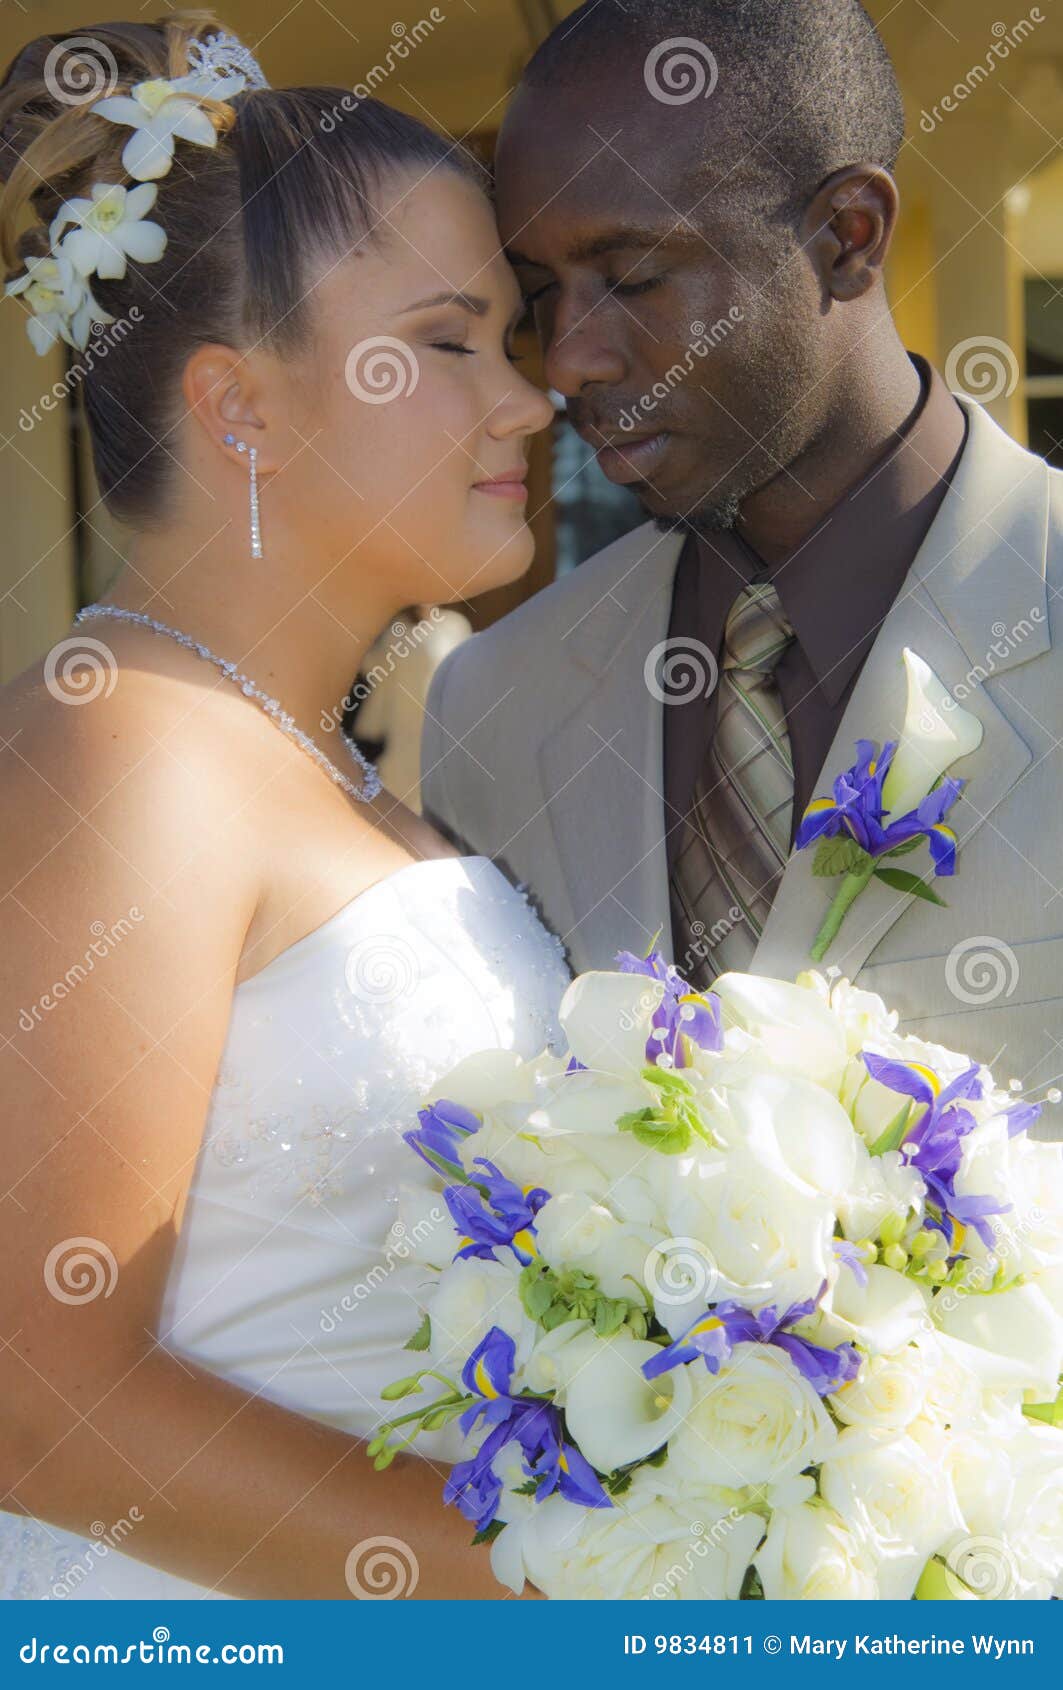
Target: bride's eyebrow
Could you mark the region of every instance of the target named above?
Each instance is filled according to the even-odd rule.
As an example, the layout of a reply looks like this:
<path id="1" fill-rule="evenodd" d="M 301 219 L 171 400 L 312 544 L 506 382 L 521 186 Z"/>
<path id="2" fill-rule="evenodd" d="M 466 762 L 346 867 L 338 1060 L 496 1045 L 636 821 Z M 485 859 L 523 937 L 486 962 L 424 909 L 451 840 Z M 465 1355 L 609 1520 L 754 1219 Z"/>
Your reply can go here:
<path id="1" fill-rule="evenodd" d="M 489 302 L 482 297 L 469 295 L 463 292 L 449 292 L 445 291 L 421 299 L 402 308 L 398 314 L 404 315 L 414 311 L 431 307 L 449 305 L 456 305 L 477 317 L 481 317 L 487 314 L 490 308 Z"/>

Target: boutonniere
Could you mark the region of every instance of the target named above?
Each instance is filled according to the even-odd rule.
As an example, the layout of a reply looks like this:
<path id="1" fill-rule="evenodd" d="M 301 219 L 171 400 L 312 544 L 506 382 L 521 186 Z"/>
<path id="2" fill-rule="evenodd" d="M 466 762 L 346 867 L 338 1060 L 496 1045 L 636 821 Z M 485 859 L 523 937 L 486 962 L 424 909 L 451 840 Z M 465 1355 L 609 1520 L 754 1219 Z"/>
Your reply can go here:
<path id="1" fill-rule="evenodd" d="M 806 811 L 794 841 L 797 850 L 817 846 L 812 872 L 818 877 L 843 877 L 811 950 L 812 960 L 820 962 L 839 931 L 849 909 L 873 878 L 942 907 L 944 902 L 921 876 L 889 865 L 889 859 L 905 856 L 927 840 L 935 877 L 955 874 L 957 836 L 944 820 L 967 782 L 943 777 L 951 764 L 979 747 L 984 731 L 979 719 L 958 705 L 926 662 L 908 647 L 903 653 L 908 689 L 906 716 L 900 738 L 881 747 L 864 738 L 857 742 L 858 761 L 834 781 L 833 798 L 815 798 Z"/>

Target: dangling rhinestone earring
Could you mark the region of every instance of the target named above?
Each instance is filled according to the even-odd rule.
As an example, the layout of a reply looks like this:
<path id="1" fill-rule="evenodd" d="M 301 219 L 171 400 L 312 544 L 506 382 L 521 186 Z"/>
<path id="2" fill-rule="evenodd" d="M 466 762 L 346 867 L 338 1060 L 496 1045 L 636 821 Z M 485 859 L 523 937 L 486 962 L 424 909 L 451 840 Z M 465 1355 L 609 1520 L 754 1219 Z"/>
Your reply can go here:
<path id="1" fill-rule="evenodd" d="M 253 446 L 249 447 L 245 441 L 238 439 L 230 432 L 224 438 L 224 444 L 231 446 L 235 445 L 237 452 L 248 453 L 250 473 L 250 555 L 254 558 L 262 558 L 262 554 L 257 475 L 257 449 Z"/>

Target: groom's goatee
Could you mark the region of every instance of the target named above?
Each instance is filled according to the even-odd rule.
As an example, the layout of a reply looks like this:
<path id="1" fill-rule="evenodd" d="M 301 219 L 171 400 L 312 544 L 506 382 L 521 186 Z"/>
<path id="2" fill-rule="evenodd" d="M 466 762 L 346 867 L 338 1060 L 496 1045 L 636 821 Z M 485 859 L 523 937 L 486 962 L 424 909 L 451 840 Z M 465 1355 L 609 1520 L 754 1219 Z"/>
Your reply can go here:
<path id="1" fill-rule="evenodd" d="M 736 526 L 740 515 L 741 501 L 736 495 L 711 506 L 701 506 L 688 515 L 678 514 L 658 514 L 650 513 L 659 532 L 669 533 L 681 530 L 692 532 L 699 535 L 712 535 L 733 530 Z"/>

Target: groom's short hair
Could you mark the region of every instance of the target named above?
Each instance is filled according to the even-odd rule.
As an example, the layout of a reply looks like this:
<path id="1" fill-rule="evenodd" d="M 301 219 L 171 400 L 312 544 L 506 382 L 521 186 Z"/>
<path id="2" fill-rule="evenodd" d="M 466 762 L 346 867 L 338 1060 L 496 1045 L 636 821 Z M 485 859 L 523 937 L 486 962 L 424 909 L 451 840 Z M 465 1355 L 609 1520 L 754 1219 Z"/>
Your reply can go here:
<path id="1" fill-rule="evenodd" d="M 904 142 L 904 108 L 895 70 L 882 38 L 860 0 L 588 0 L 553 29 L 526 67 L 524 82 L 532 88 L 587 84 L 625 58 L 643 58 L 684 36 L 704 43 L 717 63 L 717 89 L 737 127 L 733 144 L 742 154 L 758 153 L 759 175 L 773 167 L 790 180 L 785 199 L 797 202 L 811 196 L 825 179 L 846 166 L 866 162 L 893 170 Z"/>

